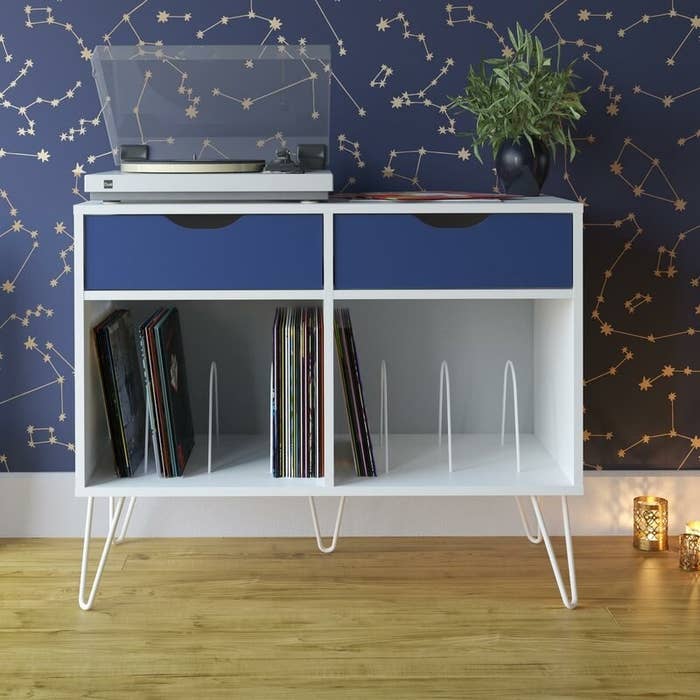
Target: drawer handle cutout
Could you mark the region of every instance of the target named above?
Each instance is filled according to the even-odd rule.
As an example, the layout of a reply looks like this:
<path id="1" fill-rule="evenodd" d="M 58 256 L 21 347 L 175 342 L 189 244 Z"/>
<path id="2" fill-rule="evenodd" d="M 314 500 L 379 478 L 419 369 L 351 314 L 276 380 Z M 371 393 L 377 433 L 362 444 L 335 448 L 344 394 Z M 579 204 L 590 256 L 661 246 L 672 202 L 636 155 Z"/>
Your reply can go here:
<path id="1" fill-rule="evenodd" d="M 434 228 L 448 228 L 452 229 L 459 228 L 468 228 L 476 225 L 488 218 L 489 214 L 457 214 L 414 214 L 413 216 L 425 224 Z"/>
<path id="2" fill-rule="evenodd" d="M 175 224 L 183 228 L 194 229 L 218 229 L 225 228 L 234 223 L 241 218 L 241 215 L 217 214 L 207 214 L 203 215 L 195 214 L 184 214 L 182 215 L 165 215 L 169 220 Z"/>

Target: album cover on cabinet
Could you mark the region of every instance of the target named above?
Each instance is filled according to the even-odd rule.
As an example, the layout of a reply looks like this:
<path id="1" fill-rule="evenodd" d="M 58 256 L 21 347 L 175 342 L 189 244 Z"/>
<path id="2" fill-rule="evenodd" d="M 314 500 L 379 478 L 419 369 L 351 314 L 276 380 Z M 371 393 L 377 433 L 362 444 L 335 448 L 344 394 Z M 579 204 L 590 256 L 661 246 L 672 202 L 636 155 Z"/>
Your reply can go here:
<path id="1" fill-rule="evenodd" d="M 194 445 L 194 432 L 187 378 L 186 365 L 178 309 L 172 306 L 154 323 L 154 336 L 156 343 L 159 381 L 166 427 L 165 431 L 171 460 L 173 475 L 181 477 Z"/>
<path id="2" fill-rule="evenodd" d="M 145 423 L 146 407 L 136 343 L 130 314 L 128 310 L 121 309 L 113 312 L 94 329 L 100 373 L 117 473 L 120 477 L 131 476 L 143 460 L 144 454 Z"/>
<path id="3" fill-rule="evenodd" d="M 366 411 L 358 358 L 350 316 L 349 309 L 335 309 L 335 332 L 336 348 L 348 419 L 350 434 L 350 439 L 356 472 L 357 476 L 376 476 L 376 468 L 370 431 Z"/>
<path id="4" fill-rule="evenodd" d="M 323 380 L 322 352 L 323 342 L 322 313 L 317 307 L 277 308 L 273 328 L 273 357 L 271 397 L 271 473 L 277 477 L 313 478 L 323 476 L 323 408 L 322 404 Z"/>

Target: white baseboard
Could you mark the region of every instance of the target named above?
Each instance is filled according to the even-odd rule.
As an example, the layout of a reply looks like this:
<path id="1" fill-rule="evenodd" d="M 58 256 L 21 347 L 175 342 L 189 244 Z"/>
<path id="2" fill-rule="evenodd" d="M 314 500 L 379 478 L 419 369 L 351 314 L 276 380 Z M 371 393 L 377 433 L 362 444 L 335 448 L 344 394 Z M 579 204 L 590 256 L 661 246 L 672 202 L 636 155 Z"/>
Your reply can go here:
<path id="1" fill-rule="evenodd" d="M 314 536 L 306 498 L 257 499 L 194 499 L 174 498 L 165 500 L 143 499 L 137 502 L 129 532 L 134 537 L 251 537 Z M 454 536 L 483 535 L 505 536 L 522 534 L 518 513 L 511 498 L 456 498 L 351 498 L 346 501 L 341 536 L 411 536 L 434 535 Z M 577 535 L 631 535 L 632 500 L 635 495 L 652 494 L 669 498 L 670 533 L 683 532 L 685 520 L 700 519 L 700 474 L 624 474 L 602 473 L 585 476 L 585 496 L 569 498 L 573 533 Z M 73 497 L 73 473 L 51 474 L 0 474 L 0 537 L 82 537 L 84 525 L 85 500 Z M 558 499 L 548 497 L 544 502 L 544 512 L 551 534 L 562 534 Z M 337 498 L 320 498 L 318 508 L 322 526 L 328 529 L 332 527 Z M 106 504 L 97 503 L 93 533 L 101 537 L 106 533 Z"/>

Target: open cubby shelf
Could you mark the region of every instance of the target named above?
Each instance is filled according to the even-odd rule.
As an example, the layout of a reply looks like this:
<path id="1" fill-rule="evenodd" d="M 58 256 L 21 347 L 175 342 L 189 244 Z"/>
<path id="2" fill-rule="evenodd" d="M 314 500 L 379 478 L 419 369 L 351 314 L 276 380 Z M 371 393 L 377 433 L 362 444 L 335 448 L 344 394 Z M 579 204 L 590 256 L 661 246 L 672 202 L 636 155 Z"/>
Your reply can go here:
<path id="1" fill-rule="evenodd" d="M 133 260 L 138 252 L 101 246 L 114 227 L 102 226 L 113 213 L 141 228 L 143 236 L 174 235 L 172 222 L 158 234 L 162 214 L 182 205 L 87 204 L 76 207 L 76 314 L 80 331 L 76 342 L 77 410 L 77 495 L 115 496 L 492 495 L 566 495 L 582 492 L 581 435 L 580 224 L 577 204 L 543 198 L 521 202 L 400 205 L 301 204 L 297 205 L 191 204 L 203 216 L 229 209 L 247 215 L 280 213 L 283 223 L 298 211 L 322 237 L 303 236 L 304 253 L 317 257 L 322 268 L 310 271 L 308 288 L 288 290 L 283 267 L 278 271 L 279 289 L 208 288 L 206 270 L 188 268 L 176 249 L 167 253 L 172 271 L 172 289 L 144 289 L 145 262 L 110 274 L 111 289 L 100 288 L 100 277 L 85 271 L 104 264 L 104 252 Z M 129 307 L 137 323 L 159 305 L 176 304 L 180 310 L 196 436 L 195 448 L 182 478 L 160 478 L 154 464 L 125 480 L 115 477 L 90 328 L 112 308 Z M 324 477 L 316 479 L 273 478 L 270 470 L 269 378 L 274 310 L 278 305 L 322 306 L 327 327 L 337 307 L 351 309 L 378 477 L 356 477 L 347 438 L 348 429 L 331 328 L 324 328 L 325 430 Z M 504 364 L 511 359 L 517 375 L 521 464 L 517 471 L 510 392 L 504 446 L 500 442 L 501 396 Z M 213 448 L 212 473 L 207 472 L 208 376 L 212 360 L 218 365 L 222 435 Z M 453 471 L 448 470 L 447 436 L 437 440 L 441 362 L 448 363 L 450 384 Z M 414 219 L 414 212 L 428 210 L 433 217 L 475 210 L 487 212 L 486 222 L 447 231 L 428 217 Z M 389 472 L 380 430 L 380 365 L 387 367 Z M 223 252 L 235 250 L 235 239 L 224 232 L 215 239 Z M 190 252 L 197 233 L 206 246 L 207 230 L 182 232 Z M 512 228 L 525 227 L 531 243 L 524 246 Z M 251 236 L 256 231 L 252 217 L 245 229 L 231 234 Z M 251 237 L 246 255 L 264 255 Z M 450 261 L 442 277 L 441 262 L 462 255 L 464 266 Z M 509 248 L 514 246 L 523 260 L 510 259 Z M 259 218 L 266 226 L 277 219 L 272 215 Z M 291 235 L 305 228 L 296 223 Z"/>

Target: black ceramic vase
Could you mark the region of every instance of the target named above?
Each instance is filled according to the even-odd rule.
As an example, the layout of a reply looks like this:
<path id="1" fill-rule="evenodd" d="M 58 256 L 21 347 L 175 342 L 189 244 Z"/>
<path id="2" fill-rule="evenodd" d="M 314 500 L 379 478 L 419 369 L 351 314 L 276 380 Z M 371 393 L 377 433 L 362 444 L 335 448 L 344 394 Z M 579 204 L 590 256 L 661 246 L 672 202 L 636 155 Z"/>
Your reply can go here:
<path id="1" fill-rule="evenodd" d="M 525 138 L 518 141 L 509 140 L 503 142 L 497 151 L 495 164 L 499 179 L 506 193 L 528 196 L 537 196 L 540 192 L 549 170 L 550 156 L 549 151 L 541 141 L 534 140 L 534 152 Z"/>

